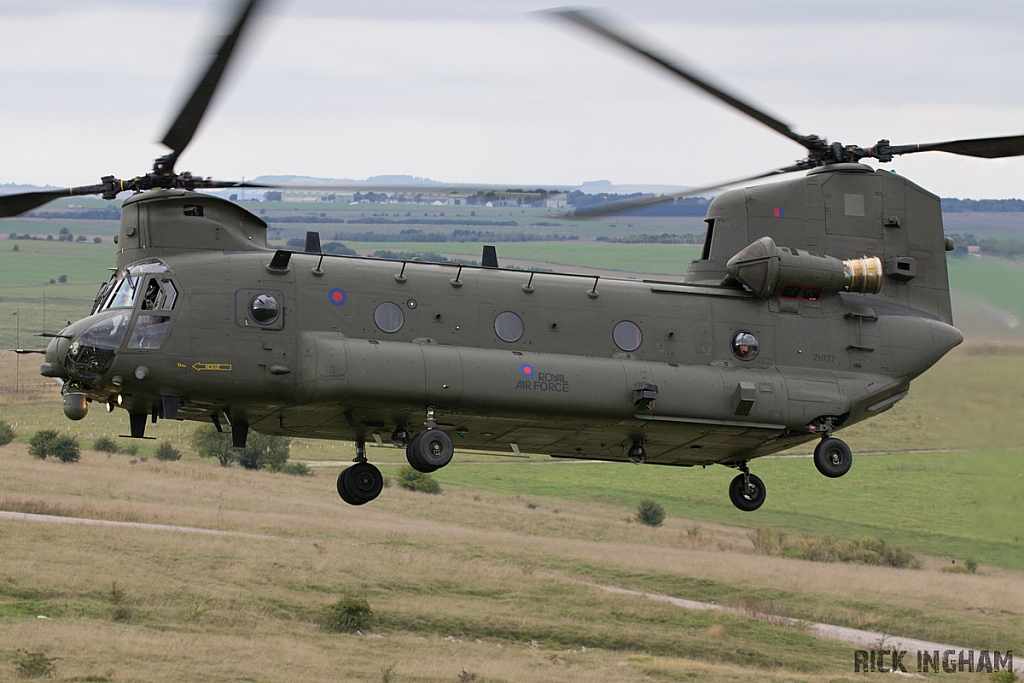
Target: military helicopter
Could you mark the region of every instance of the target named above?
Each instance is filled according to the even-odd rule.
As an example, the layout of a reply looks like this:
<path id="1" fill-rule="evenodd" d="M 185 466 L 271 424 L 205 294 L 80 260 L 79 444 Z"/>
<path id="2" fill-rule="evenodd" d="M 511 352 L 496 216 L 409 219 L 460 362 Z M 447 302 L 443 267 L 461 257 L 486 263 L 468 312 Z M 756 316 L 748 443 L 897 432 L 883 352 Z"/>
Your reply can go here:
<path id="1" fill-rule="evenodd" d="M 266 434 L 355 441 L 356 460 L 338 476 L 337 493 L 352 506 L 367 503 L 382 493 L 383 476 L 366 458 L 366 442 L 402 447 L 412 467 L 427 473 L 449 465 L 456 449 L 544 453 L 556 457 L 682 466 L 724 465 L 740 471 L 729 486 L 730 499 L 739 510 L 754 511 L 765 502 L 765 484 L 748 469 L 752 460 L 817 439 L 813 463 L 825 477 L 841 477 L 851 469 L 852 452 L 834 432 L 885 412 L 908 394 L 910 383 L 964 339 L 952 322 L 945 253 L 954 247 L 943 233 L 939 198 L 902 177 L 861 164 L 865 159 L 889 162 L 895 155 L 930 151 L 990 158 L 1024 155 L 1024 136 L 906 145 L 847 146 L 804 134 L 623 35 L 588 10 L 560 9 L 551 12 L 654 63 L 806 148 L 807 158 L 763 174 L 678 194 L 612 204 L 577 215 L 613 213 L 782 174 L 806 172 L 798 178 L 725 192 L 709 206 L 702 253 L 677 280 L 640 280 L 500 269 L 493 247 L 485 247 L 482 267 L 321 254 L 318 234 L 309 233 L 304 251 L 269 248 L 265 221 L 235 204 L 197 189 L 266 186 L 214 180 L 174 171 L 176 160 L 190 142 L 256 2 L 249 0 L 163 142 L 171 150 L 146 174 L 125 181 L 108 175 L 97 185 L 0 197 L 0 217 L 17 215 L 64 195 L 135 193 L 122 204 L 115 272 L 96 297 L 92 313 L 51 336 L 40 374 L 63 380 L 64 415 L 84 419 L 90 402 L 129 412 L 131 437 L 144 438 L 147 422 L 162 419 L 206 422 L 231 432 L 234 447 L 244 447 L 250 429 Z"/>

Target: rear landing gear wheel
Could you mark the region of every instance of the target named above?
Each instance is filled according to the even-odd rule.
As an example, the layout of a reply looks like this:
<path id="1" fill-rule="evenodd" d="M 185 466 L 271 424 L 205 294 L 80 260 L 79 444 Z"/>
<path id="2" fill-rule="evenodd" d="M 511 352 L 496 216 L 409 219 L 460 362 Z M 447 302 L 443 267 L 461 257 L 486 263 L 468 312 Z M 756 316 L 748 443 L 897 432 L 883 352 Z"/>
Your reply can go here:
<path id="1" fill-rule="evenodd" d="M 814 450 L 814 463 L 819 472 L 828 478 L 837 478 L 843 476 L 850 470 L 852 463 L 852 452 L 848 445 L 840 439 L 828 437 L 822 440 Z"/>
<path id="2" fill-rule="evenodd" d="M 338 478 L 337 487 L 339 494 L 344 501 L 352 505 L 362 505 L 375 499 L 381 492 L 383 488 L 383 477 L 378 468 L 366 462 L 359 462 L 342 471 Z"/>
<path id="3" fill-rule="evenodd" d="M 414 436 L 407 445 L 406 450 L 409 464 L 419 472 L 430 473 L 445 466 L 451 461 L 454 450 L 453 442 L 447 433 L 435 428 L 426 430 Z"/>
<path id="4" fill-rule="evenodd" d="M 737 508 L 744 511 L 754 511 L 761 507 L 764 502 L 766 495 L 764 484 L 757 475 L 743 473 L 736 476 L 732 481 L 729 488 L 730 499 Z"/>

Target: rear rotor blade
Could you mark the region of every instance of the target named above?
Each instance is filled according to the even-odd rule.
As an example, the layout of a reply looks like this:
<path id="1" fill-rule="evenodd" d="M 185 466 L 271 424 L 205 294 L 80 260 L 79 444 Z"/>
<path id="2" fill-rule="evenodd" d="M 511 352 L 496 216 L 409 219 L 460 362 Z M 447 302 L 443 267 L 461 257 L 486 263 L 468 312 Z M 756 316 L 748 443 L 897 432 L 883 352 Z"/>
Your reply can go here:
<path id="1" fill-rule="evenodd" d="M 975 157 L 992 159 L 1024 155 L 1024 136 L 1009 136 L 1002 137 L 962 140 L 914 145 L 892 146 L 891 154 L 903 154 L 930 151 L 942 151 L 954 154 Z"/>
<path id="2" fill-rule="evenodd" d="M 689 69 L 660 56 L 653 51 L 624 36 L 599 20 L 594 12 L 580 9 L 562 8 L 550 10 L 548 12 L 572 22 L 617 44 L 643 57 L 675 75 L 680 77 L 716 98 L 812 151 L 816 151 L 821 146 L 816 136 L 803 136 L 792 130 L 790 126 L 719 88 Z"/>
<path id="3" fill-rule="evenodd" d="M 244 0 L 239 6 L 239 11 L 231 32 L 224 39 L 208 67 L 180 112 L 177 118 L 167 131 L 162 143 L 172 150 L 170 167 L 173 171 L 173 163 L 191 141 L 209 105 L 247 22 L 259 0 Z"/>
<path id="4" fill-rule="evenodd" d="M 560 216 L 569 219 L 588 219 L 617 214 L 636 209 L 649 207 L 683 198 L 703 195 L 709 192 L 769 177 L 800 171 L 807 168 L 803 165 L 798 164 L 776 169 L 752 176 L 722 182 L 715 185 L 702 187 L 667 195 L 650 195 L 588 207 Z"/>

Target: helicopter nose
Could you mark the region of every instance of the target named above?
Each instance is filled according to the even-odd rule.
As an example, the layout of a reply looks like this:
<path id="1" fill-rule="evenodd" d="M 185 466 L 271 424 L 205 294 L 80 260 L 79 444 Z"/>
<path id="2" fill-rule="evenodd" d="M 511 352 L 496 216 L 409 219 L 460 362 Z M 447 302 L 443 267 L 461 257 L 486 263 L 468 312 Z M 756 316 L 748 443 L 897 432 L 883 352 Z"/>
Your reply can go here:
<path id="1" fill-rule="evenodd" d="M 50 377 L 68 380 L 69 376 L 64 366 L 64 360 L 66 356 L 68 347 L 70 346 L 70 340 L 63 337 L 56 337 L 51 340 L 47 347 L 45 355 L 45 361 L 40 367 L 40 374 L 45 377 Z"/>

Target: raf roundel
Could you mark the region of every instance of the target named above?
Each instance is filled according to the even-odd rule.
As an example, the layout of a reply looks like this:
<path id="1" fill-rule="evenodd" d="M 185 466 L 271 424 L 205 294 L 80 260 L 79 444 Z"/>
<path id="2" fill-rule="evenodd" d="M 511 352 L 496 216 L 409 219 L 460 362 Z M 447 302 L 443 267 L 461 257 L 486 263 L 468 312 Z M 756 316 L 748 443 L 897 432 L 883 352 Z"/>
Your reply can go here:
<path id="1" fill-rule="evenodd" d="M 332 304 L 336 306 L 341 306 L 346 302 L 347 296 L 344 290 L 340 288 L 332 288 L 329 292 L 329 299 Z"/>
<path id="2" fill-rule="evenodd" d="M 523 375 L 527 377 L 532 377 L 534 373 L 534 370 L 532 366 L 528 364 L 525 364 L 521 366 L 520 370 Z"/>

